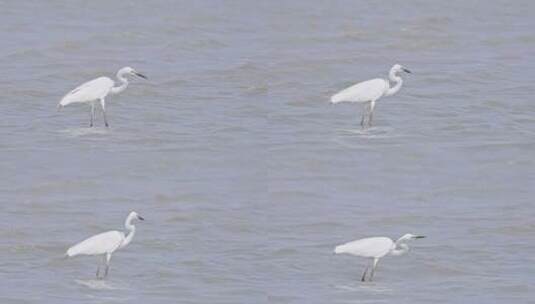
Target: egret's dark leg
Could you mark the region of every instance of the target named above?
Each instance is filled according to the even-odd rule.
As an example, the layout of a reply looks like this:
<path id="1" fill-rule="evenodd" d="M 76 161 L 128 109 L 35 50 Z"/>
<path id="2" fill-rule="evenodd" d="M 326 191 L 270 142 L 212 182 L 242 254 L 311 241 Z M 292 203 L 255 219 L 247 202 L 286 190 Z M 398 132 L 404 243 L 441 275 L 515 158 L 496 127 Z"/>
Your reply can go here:
<path id="1" fill-rule="evenodd" d="M 100 101 L 103 113 L 103 116 L 105 124 L 106 127 L 110 127 L 109 126 L 106 113 L 106 106 L 105 101 L 102 97 L 102 99 L 100 99 Z"/>
<path id="2" fill-rule="evenodd" d="M 91 112 L 90 127 L 93 127 L 94 118 L 95 114 L 95 103 L 93 102 L 91 102 Z"/>
<path id="3" fill-rule="evenodd" d="M 369 126 L 371 126 L 373 118 L 373 113 L 375 105 L 375 101 L 371 101 L 369 107 L 368 127 Z"/>
<path id="4" fill-rule="evenodd" d="M 361 125 L 364 129 L 366 121 L 366 117 L 369 117 L 370 109 L 370 103 L 368 103 L 365 107 L 364 111 L 362 115 L 361 121 Z"/>
<path id="5" fill-rule="evenodd" d="M 111 254 L 107 253 L 105 258 L 106 260 L 106 264 L 104 277 L 107 277 L 109 269 L 109 266 L 111 258 Z"/>
<path id="6" fill-rule="evenodd" d="M 369 267 L 369 265 L 367 265 L 361 279 L 362 282 L 365 282 L 365 278 Z"/>
<path id="7" fill-rule="evenodd" d="M 103 279 L 103 277 L 99 276 L 100 272 L 100 267 L 101 265 L 99 264 L 97 269 L 97 273 L 96 276 L 98 280 Z M 106 256 L 103 256 L 103 263 L 106 263 Z"/>
<path id="8" fill-rule="evenodd" d="M 373 261 L 373 265 L 369 280 L 372 281 L 377 265 L 377 264 L 379 260 L 380 259 L 376 258 Z"/>

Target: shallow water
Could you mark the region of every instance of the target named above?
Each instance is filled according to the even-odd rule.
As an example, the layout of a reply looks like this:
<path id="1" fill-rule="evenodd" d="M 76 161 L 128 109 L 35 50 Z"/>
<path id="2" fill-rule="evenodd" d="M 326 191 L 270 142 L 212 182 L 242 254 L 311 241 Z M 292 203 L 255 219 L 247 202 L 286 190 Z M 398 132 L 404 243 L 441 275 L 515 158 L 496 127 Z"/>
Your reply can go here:
<path id="1" fill-rule="evenodd" d="M 430 1 L 406 0 L 393 5 L 350 1 L 308 1 L 276 2 L 236 1 L 116 1 L 1 1 L 0 96 L 0 303 L 176 303 L 468 303 L 527 303 L 535 296 L 532 286 L 535 270 L 534 176 L 535 125 L 533 89 L 535 38 L 532 2 Z M 100 75 L 110 75 L 127 64 L 150 76 L 150 81 L 134 80 L 125 93 L 108 98 L 110 129 L 103 128 L 100 112 L 94 129 L 88 128 L 89 107 L 71 105 L 58 113 L 55 107 L 61 96 L 78 84 Z M 357 81 L 384 76 L 396 61 L 413 70 L 397 95 L 378 101 L 373 128 L 364 131 L 358 126 L 361 110 L 357 105 L 328 103 L 329 95 Z M 109 229 L 120 229 L 129 210 L 136 210 L 145 217 L 131 245 L 114 255 L 108 281 L 95 281 L 98 258 L 61 259 L 66 248 L 85 237 Z M 383 235 L 395 238 L 408 232 L 429 236 L 412 243 L 410 255 L 381 260 L 375 282 L 361 284 L 360 279 L 366 260 L 331 254 L 335 245 L 361 237 Z"/>

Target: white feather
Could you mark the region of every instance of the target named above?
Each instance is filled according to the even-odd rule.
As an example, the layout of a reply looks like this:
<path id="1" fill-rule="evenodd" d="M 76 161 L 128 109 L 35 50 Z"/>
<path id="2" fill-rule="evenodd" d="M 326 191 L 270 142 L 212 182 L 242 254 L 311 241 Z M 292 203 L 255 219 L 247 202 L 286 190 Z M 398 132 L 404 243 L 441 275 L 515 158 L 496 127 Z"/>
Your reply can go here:
<path id="1" fill-rule="evenodd" d="M 108 77 L 100 77 L 93 80 L 87 82 L 79 86 L 64 96 L 60 102 L 60 106 L 65 106 L 74 103 L 82 103 L 86 102 L 93 101 L 103 98 L 109 93 L 111 89 L 114 85 L 114 81 Z"/>
<path id="2" fill-rule="evenodd" d="M 331 103 L 348 102 L 356 102 L 360 103 L 369 102 L 373 100 L 377 100 L 385 94 L 389 87 L 389 83 L 386 79 L 377 78 L 358 83 L 339 92 L 331 97 Z"/>
<path id="3" fill-rule="evenodd" d="M 66 254 L 69 257 L 73 257 L 79 255 L 98 255 L 102 254 L 111 253 L 120 247 L 125 238 L 125 233 L 118 231 L 109 231 L 107 232 L 101 233 L 88 238 L 69 248 Z"/>
<path id="4" fill-rule="evenodd" d="M 340 245 L 335 248 L 335 254 L 349 254 L 351 255 L 369 258 L 378 258 L 382 257 L 386 255 L 395 248 L 395 244 L 390 238 L 384 237 L 373 237 L 369 238 L 365 238 L 346 243 L 347 244 Z"/>

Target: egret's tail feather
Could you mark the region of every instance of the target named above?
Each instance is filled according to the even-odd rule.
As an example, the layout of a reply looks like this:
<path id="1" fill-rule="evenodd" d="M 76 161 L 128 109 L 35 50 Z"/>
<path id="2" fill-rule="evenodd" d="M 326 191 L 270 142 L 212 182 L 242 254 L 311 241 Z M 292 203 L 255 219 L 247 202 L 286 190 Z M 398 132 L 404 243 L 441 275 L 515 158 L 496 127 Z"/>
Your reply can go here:
<path id="1" fill-rule="evenodd" d="M 345 246 L 343 245 L 338 245 L 340 246 L 336 246 L 334 250 L 335 255 L 336 254 L 340 254 L 345 252 Z"/>
<path id="2" fill-rule="evenodd" d="M 338 103 L 342 101 L 342 96 L 341 98 L 340 94 L 336 94 L 332 96 L 331 95 L 330 102 L 334 104 L 334 103 Z"/>
<path id="3" fill-rule="evenodd" d="M 79 254 L 80 252 L 80 246 L 76 245 L 71 247 L 70 247 L 65 254 L 65 256 L 69 257 L 73 257 Z"/>

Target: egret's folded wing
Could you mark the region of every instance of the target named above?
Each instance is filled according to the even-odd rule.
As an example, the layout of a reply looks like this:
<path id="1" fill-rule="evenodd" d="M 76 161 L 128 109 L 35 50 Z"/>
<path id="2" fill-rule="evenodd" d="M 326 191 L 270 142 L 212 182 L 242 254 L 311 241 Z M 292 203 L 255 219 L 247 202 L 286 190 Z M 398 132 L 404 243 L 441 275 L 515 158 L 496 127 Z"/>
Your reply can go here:
<path id="1" fill-rule="evenodd" d="M 335 253 L 339 254 L 342 253 L 365 257 L 380 257 L 386 255 L 392 248 L 393 244 L 394 244 L 392 240 L 386 237 L 373 237 L 371 238 L 366 238 L 346 243 L 347 244 L 340 245 L 335 248 Z"/>
<path id="2" fill-rule="evenodd" d="M 107 77 L 100 77 L 82 84 L 65 95 L 60 102 L 60 105 L 64 106 L 71 103 L 91 101 L 96 100 L 105 96 L 114 85 L 114 81 Z"/>
<path id="3" fill-rule="evenodd" d="M 366 102 L 380 98 L 388 88 L 388 83 L 383 79 L 378 78 L 358 83 L 339 92 L 331 97 L 331 102 L 336 103 L 345 101 L 350 102 Z"/>
<path id="4" fill-rule="evenodd" d="M 67 256 L 71 257 L 78 255 L 94 255 L 103 254 L 108 252 L 112 252 L 117 249 L 120 245 L 124 238 L 124 233 L 119 231 L 108 231 L 91 237 L 86 239 L 75 245 L 71 247 L 67 250 Z"/>

